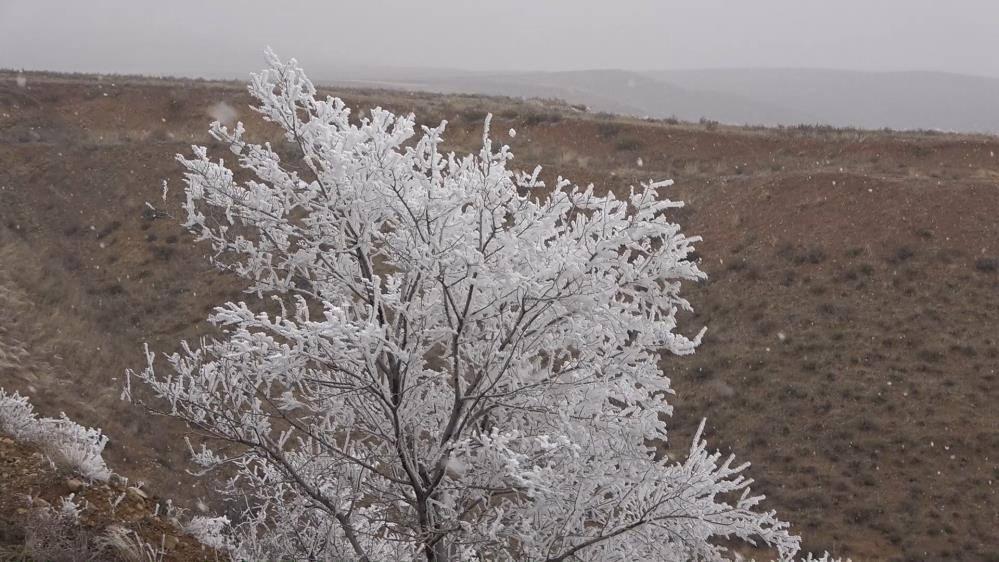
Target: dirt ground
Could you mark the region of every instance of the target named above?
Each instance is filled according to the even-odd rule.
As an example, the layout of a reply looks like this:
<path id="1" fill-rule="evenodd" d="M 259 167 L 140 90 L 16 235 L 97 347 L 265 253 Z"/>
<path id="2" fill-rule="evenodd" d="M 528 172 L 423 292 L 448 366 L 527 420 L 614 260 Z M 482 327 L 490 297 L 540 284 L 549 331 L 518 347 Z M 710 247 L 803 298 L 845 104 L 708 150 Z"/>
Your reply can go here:
<path id="1" fill-rule="evenodd" d="M 377 105 L 417 114 L 423 124 L 448 119 L 448 139 L 454 149 L 475 149 L 485 111 L 493 112 L 497 140 L 510 144 L 525 170 L 542 163 L 549 179 L 557 174 L 615 192 L 649 179 L 673 178 L 669 196 L 689 203 L 675 217 L 687 233 L 705 237 L 697 250 L 710 280 L 685 291 L 697 311 L 682 323 L 690 334 L 707 325 L 705 342 L 695 356 L 662 360 L 676 390 L 673 445 L 680 454 L 701 417 L 708 417 L 708 442 L 753 463 L 754 488 L 803 536 L 805 549 L 867 560 L 999 560 L 999 389 L 999 138 L 962 135 L 802 128 L 764 129 L 646 121 L 591 114 L 554 102 L 366 91 L 337 91 L 355 109 Z M 212 497 L 212 488 L 185 475 L 184 428 L 118 400 L 125 369 L 143 367 L 142 344 L 166 353 L 208 332 L 203 319 L 213 305 L 241 295 L 237 282 L 213 270 L 179 223 L 182 186 L 174 154 L 211 141 L 204 132 L 212 118 L 238 116 L 251 132 L 264 130 L 239 85 L 190 81 L 28 74 L 25 86 L 18 86 L 14 74 L 0 74 L 0 386 L 28 393 L 44 416 L 63 411 L 83 424 L 101 426 L 113 440 L 106 456 L 115 470 L 183 503 Z M 163 179 L 172 187 L 162 201 Z"/>
<path id="2" fill-rule="evenodd" d="M 0 560 L 23 562 L 34 560 L 46 562 L 38 557 L 56 550 L 60 560 L 130 560 L 127 554 L 109 547 L 101 548 L 100 539 L 115 526 L 131 531 L 135 546 L 145 548 L 137 541 L 142 541 L 165 562 L 183 562 L 221 559 L 215 551 L 202 545 L 184 532 L 174 513 L 168 513 L 166 498 L 156 497 L 122 479 L 114 478 L 108 483 L 88 483 L 54 466 L 35 448 L 0 435 L 0 474 L 3 478 L 0 499 Z M 45 509 L 58 509 L 63 498 L 71 498 L 81 512 L 77 525 L 57 525 L 43 515 Z"/>

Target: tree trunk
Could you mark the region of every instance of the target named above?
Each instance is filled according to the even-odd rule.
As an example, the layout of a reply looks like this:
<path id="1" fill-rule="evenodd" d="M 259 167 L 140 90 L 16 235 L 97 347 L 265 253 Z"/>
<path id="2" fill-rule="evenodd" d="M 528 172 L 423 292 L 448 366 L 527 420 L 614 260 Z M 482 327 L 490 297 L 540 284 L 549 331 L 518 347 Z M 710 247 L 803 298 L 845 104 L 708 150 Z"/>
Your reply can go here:
<path id="1" fill-rule="evenodd" d="M 417 506 L 418 516 L 421 534 L 425 537 L 423 548 L 427 562 L 446 562 L 448 558 L 443 540 L 436 540 L 434 529 L 435 516 L 432 509 L 429 505 L 428 498 L 422 497 L 417 499 Z"/>

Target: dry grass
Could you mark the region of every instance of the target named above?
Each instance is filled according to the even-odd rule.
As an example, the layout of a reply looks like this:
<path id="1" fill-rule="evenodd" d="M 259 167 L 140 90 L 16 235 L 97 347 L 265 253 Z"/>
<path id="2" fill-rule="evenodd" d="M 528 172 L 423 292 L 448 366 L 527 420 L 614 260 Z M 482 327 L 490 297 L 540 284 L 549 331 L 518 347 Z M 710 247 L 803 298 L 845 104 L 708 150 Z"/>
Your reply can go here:
<path id="1" fill-rule="evenodd" d="M 697 251 L 711 280 L 687 291 L 697 311 L 683 320 L 691 331 L 708 325 L 708 334 L 698 355 L 662 361 L 677 390 L 674 444 L 680 451 L 701 417 L 707 416 L 711 443 L 752 462 L 757 489 L 804 535 L 806 548 L 870 560 L 979 560 L 995 550 L 999 525 L 996 400 L 999 347 L 999 140 L 981 136 L 811 128 L 760 129 L 592 115 L 552 102 L 372 91 L 339 91 L 355 107 L 379 105 L 403 112 L 416 111 L 422 124 L 448 119 L 447 149 L 475 149 L 484 111 L 493 112 L 496 137 L 514 148 L 519 166 L 545 165 L 547 182 L 557 174 L 620 193 L 640 181 L 670 177 L 678 182 L 668 195 L 689 204 L 675 216 L 687 232 L 705 236 Z M 107 456 L 114 468 L 190 502 L 212 491 L 184 477 L 183 427 L 144 415 L 117 400 L 123 371 L 142 364 L 141 343 L 166 352 L 207 331 L 203 319 L 211 305 L 240 295 L 237 282 L 212 270 L 175 219 L 147 212 L 146 200 L 178 217 L 179 172 L 171 156 L 206 138 L 207 109 L 222 101 L 239 110 L 250 131 L 264 131 L 240 86 L 148 80 L 74 80 L 56 76 L 30 76 L 27 89 L 0 88 L 0 166 L 0 264 L 0 309 L 0 375 L 10 388 L 29 392 L 46 416 L 63 410 L 82 423 L 103 427 L 113 440 Z M 167 205 L 158 200 L 164 177 L 173 185 Z"/>
<path id="2" fill-rule="evenodd" d="M 178 523 L 172 520 L 168 509 L 157 509 L 158 498 L 129 491 L 129 483 L 119 480 L 88 485 L 73 476 L 53 468 L 37 448 L 0 436 L 0 471 L 3 475 L 3 494 L 0 498 L 0 561 L 63 561 L 102 560 L 118 562 L 173 562 L 197 560 L 218 560 L 226 558 L 210 548 L 204 547 L 185 534 Z M 77 507 L 72 510 L 62 509 L 67 500 Z"/>

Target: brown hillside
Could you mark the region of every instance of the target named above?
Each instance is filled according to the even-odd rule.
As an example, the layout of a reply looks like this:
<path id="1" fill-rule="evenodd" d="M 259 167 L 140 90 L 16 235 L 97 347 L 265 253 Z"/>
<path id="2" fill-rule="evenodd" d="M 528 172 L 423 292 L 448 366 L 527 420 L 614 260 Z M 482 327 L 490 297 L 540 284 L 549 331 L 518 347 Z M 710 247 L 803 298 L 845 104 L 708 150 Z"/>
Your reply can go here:
<path id="1" fill-rule="evenodd" d="M 677 390 L 674 445 L 681 452 L 701 416 L 708 416 L 710 443 L 752 462 L 758 490 L 805 538 L 805 548 L 866 560 L 992 560 L 999 549 L 999 389 L 999 138 L 818 129 L 761 130 L 630 120 L 582 113 L 559 104 L 390 92 L 337 91 L 357 109 L 379 104 L 400 111 L 416 111 L 423 123 L 448 118 L 450 143 L 464 150 L 475 148 L 485 110 L 493 112 L 497 139 L 510 143 L 524 169 L 538 163 L 577 182 L 617 190 L 650 178 L 677 180 L 669 195 L 689 203 L 676 217 L 686 232 L 705 237 L 697 249 L 711 280 L 686 291 L 698 312 L 685 320 L 689 333 L 708 325 L 706 341 L 696 356 L 663 360 Z M 30 75 L 25 88 L 0 73 L 0 386 L 28 393 L 46 416 L 62 410 L 81 423 L 103 427 L 113 440 L 106 456 L 114 469 L 179 500 L 211 499 L 210 487 L 184 476 L 183 427 L 151 417 L 118 400 L 125 368 L 143 366 L 142 342 L 157 351 L 174 351 L 179 340 L 205 334 L 204 316 L 213 305 L 238 295 L 240 286 L 208 265 L 204 253 L 179 226 L 181 182 L 173 155 L 207 139 L 208 114 L 235 109 L 250 131 L 261 131 L 242 87 L 217 83 Z M 165 204 L 161 199 L 163 178 L 172 186 Z M 513 141 L 503 132 L 512 126 L 519 132 Z M 151 211 L 147 201 L 171 216 Z"/>
<path id="2" fill-rule="evenodd" d="M 59 561 L 96 560 L 107 562 L 146 560 L 146 555 L 139 558 L 130 555 L 130 550 L 100 543 L 118 528 L 126 530 L 135 551 L 155 553 L 162 562 L 218 561 L 226 559 L 215 551 L 200 544 L 183 530 L 180 521 L 168 514 L 167 504 L 159 498 L 116 478 L 109 483 L 87 483 L 54 467 L 37 448 L 19 443 L 0 435 L 0 486 L 0 560 L 12 562 L 50 562 L 50 556 L 57 556 Z M 69 497 L 81 510 L 79 522 L 57 525 L 44 515 L 46 508 L 58 508 L 62 499 Z"/>

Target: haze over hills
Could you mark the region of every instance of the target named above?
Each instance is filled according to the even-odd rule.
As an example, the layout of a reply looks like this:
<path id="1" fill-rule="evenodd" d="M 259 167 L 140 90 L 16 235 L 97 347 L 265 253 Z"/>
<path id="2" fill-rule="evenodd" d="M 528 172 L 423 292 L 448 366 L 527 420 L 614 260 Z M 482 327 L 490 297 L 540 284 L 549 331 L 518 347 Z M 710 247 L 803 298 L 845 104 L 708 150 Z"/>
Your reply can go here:
<path id="1" fill-rule="evenodd" d="M 720 69 L 653 71 L 595 70 L 556 72 L 512 72 L 498 73 L 449 70 L 379 69 L 348 69 L 317 76 L 335 83 L 458 93 L 554 98 L 588 105 L 592 110 L 661 118 L 673 116 L 694 122 L 702 117 L 726 123 L 768 125 L 821 124 L 842 127 L 917 129 L 993 133 L 999 132 L 999 78 L 935 72 L 870 72 L 815 69 Z"/>
<path id="2" fill-rule="evenodd" d="M 791 115 L 802 116 L 812 122 L 875 128 L 911 129 L 916 128 L 982 132 L 999 132 L 999 78 L 924 71 L 898 72 L 868 72 L 809 69 L 728 69 L 716 70 L 665 71 L 650 74 L 658 79 L 694 90 L 717 91 L 756 100 L 768 100 Z M 765 124 L 787 123 L 782 118 Z"/>

